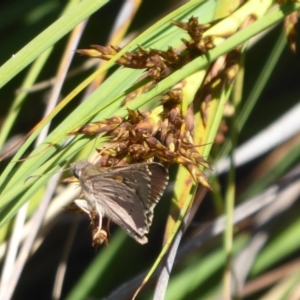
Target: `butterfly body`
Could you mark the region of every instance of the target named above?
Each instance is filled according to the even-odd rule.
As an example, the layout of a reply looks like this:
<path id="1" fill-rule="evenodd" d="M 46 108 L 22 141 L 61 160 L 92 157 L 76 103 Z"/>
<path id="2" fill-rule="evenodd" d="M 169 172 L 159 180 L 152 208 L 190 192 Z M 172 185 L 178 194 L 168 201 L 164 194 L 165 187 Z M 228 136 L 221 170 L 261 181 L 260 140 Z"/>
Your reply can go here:
<path id="1" fill-rule="evenodd" d="M 100 232 L 102 225 L 102 218 L 105 216 L 112 221 L 124 229 L 126 233 L 142 244 L 147 243 L 148 239 L 145 235 L 149 232 L 149 228 L 152 222 L 153 214 L 153 209 L 161 197 L 168 182 L 168 171 L 163 165 L 156 163 L 146 163 L 134 164 L 126 166 L 105 168 L 94 165 L 86 161 L 80 161 L 72 164 L 71 167 L 75 176 L 79 179 L 84 195 L 84 199 L 75 200 L 76 204 L 93 219 L 93 214 L 96 214 L 99 219 L 98 227 Z"/>

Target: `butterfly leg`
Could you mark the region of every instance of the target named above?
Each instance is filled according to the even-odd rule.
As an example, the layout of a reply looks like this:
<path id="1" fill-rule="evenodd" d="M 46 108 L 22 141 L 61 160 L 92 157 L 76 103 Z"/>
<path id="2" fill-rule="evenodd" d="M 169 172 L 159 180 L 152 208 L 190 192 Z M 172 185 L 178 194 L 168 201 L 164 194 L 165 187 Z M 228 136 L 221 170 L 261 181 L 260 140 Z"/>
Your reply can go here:
<path id="1" fill-rule="evenodd" d="M 89 219 L 92 219 L 91 212 L 90 214 L 91 210 L 92 209 L 90 209 L 88 201 L 83 199 L 78 199 L 74 200 L 74 203 L 84 212 L 91 218 Z"/>
<path id="2" fill-rule="evenodd" d="M 98 229 L 96 232 L 95 231 L 94 238 L 98 236 L 98 235 L 102 229 L 102 222 L 103 214 L 101 209 L 98 203 L 96 202 L 95 204 L 96 212 L 98 215 Z"/>

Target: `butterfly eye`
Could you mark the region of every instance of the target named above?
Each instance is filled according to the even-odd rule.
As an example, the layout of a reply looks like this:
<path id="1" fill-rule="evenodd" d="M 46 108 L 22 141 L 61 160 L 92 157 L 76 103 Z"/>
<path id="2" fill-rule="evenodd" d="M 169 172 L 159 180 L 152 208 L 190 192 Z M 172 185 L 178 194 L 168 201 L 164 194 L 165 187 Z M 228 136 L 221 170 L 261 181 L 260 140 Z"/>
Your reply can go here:
<path id="1" fill-rule="evenodd" d="M 81 172 L 80 170 L 76 169 L 74 171 L 73 169 L 73 174 L 78 180 L 80 178 Z"/>

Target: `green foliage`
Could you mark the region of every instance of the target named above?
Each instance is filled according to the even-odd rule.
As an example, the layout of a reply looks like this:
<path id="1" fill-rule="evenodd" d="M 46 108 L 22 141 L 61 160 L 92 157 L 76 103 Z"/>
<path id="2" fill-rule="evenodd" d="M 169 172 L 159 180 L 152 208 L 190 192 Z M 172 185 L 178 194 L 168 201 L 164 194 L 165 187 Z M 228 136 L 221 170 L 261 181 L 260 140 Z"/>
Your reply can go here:
<path id="1" fill-rule="evenodd" d="M 115 61 L 127 51 L 133 51 L 138 46 L 167 50 L 168 46 L 179 47 L 187 34 L 181 29 L 171 24 L 171 20 L 185 21 L 196 15 L 203 24 L 215 20 L 215 11 L 218 1 L 204 1 L 190 1 L 167 14 L 132 40 L 110 61 L 93 72 L 85 71 L 79 75 L 66 79 L 62 92 L 63 98 L 45 119 L 41 121 L 19 145 L 14 157 L 2 161 L 0 181 L 0 212 L 1 242 L 6 243 L 14 220 L 21 207 L 30 201 L 31 208 L 26 219 L 31 220 L 32 213 L 36 212 L 46 185 L 54 173 L 74 160 L 85 158 L 87 152 L 104 144 L 107 139 L 102 137 L 77 136 L 71 139 L 67 134 L 79 126 L 91 121 L 100 120 L 115 116 L 124 116 L 128 113 L 122 102 L 130 93 L 138 89 L 143 82 L 138 81 L 144 71 L 122 68 L 114 69 Z M 90 16 L 92 24 L 106 26 L 100 19 L 94 18 L 93 14 L 101 13 L 108 1 L 92 0 L 70 1 L 64 8 L 59 1 L 28 1 L 16 1 L 5 4 L 0 12 L 0 32 L 5 38 L 0 42 L 3 50 L 3 64 L 0 69 L 1 105 L 3 104 L 0 144 L 1 149 L 16 133 L 24 133 L 31 111 L 37 114 L 35 106 L 41 105 L 42 91 L 35 96 L 30 89 L 40 80 L 54 76 L 67 43 L 66 37 L 78 24 Z M 238 133 L 241 140 L 245 140 L 261 131 L 267 125 L 260 121 L 267 116 L 274 102 L 280 104 L 280 113 L 272 119 L 266 118 L 269 123 L 286 112 L 299 96 L 299 90 L 294 87 L 293 93 L 286 89 L 283 82 L 279 81 L 284 97 L 275 97 L 256 110 L 254 104 L 265 99 L 264 88 L 278 86 L 276 76 L 287 69 L 275 69 L 279 59 L 285 64 L 285 60 L 295 60 L 291 53 L 281 57 L 285 39 L 276 30 L 278 41 L 273 50 L 262 51 L 257 45 L 265 63 L 255 64 L 256 57 L 246 47 L 245 64 L 246 75 L 242 84 L 224 86 L 213 113 L 215 117 L 209 127 L 203 155 L 213 162 L 221 159 L 228 154 L 233 141 Z M 139 272 L 150 268 L 161 248 L 161 243 L 167 212 L 169 203 L 165 202 L 158 208 L 148 245 L 143 248 L 126 239 L 124 233 L 113 232 L 109 247 L 100 250 L 88 264 L 85 260 L 81 278 L 72 278 L 72 274 L 66 274 L 67 288 L 62 292 L 69 299 L 85 299 L 93 296 L 103 297 L 124 282 L 128 281 Z M 224 287 L 222 279 L 226 258 L 230 263 L 241 249 L 247 248 L 247 242 L 251 241 L 251 226 L 246 231 L 230 240 L 230 234 L 226 236 L 228 244 L 233 243 L 228 254 L 219 239 L 208 243 L 190 258 L 186 256 L 171 276 L 167 299 L 197 299 L 206 299 L 220 296 Z M 285 16 L 299 8 L 300 4 L 288 3 L 262 16 L 252 24 L 231 35 L 209 52 L 188 63 L 182 68 L 159 82 L 151 89 L 137 97 L 127 107 L 143 110 L 156 108 L 161 95 L 180 81 L 200 70 L 206 70 L 212 62 L 282 20 Z M 299 229 L 299 218 L 292 213 L 284 229 L 275 228 L 271 233 L 262 252 L 258 253 L 251 272 L 252 278 L 257 277 L 286 260 L 292 260 L 299 247 L 297 236 Z M 297 143 L 286 148 L 286 159 L 272 161 L 272 167 L 242 190 L 246 198 L 261 193 L 291 169 L 299 160 Z M 241 103 L 235 109 L 236 126 L 232 121 L 224 146 L 213 145 L 224 111 L 224 104 L 232 95 L 232 91 L 240 90 Z M 84 90 L 95 78 L 108 71 L 108 75 L 103 83 L 80 103 Z M 221 182 L 222 188 L 215 198 L 224 199 L 222 191 L 230 186 L 237 190 L 242 189 L 240 180 L 231 176 L 228 183 Z M 17 31 L 22 40 L 22 50 L 14 49 L 15 39 L 3 30 L 15 30 L 13 26 L 19 27 Z M 80 47 L 87 48 L 89 43 L 97 44 L 98 38 L 96 30 L 87 31 L 82 35 L 88 42 Z M 50 132 L 40 145 L 32 145 L 44 127 L 52 122 Z M 140 298 L 152 297 L 154 287 L 149 283 Z M 88 59 L 75 56 L 74 68 Z M 46 259 L 52 254 L 43 249 L 42 256 Z M 46 279 L 48 285 L 52 285 L 54 274 Z M 273 37 L 272 32 L 266 35 L 267 45 Z M 207 207 L 200 213 L 200 218 L 206 218 Z M 246 77 L 258 78 L 256 83 L 250 82 Z M 226 200 L 236 201 L 234 192 Z M 207 215 L 218 215 L 217 211 L 209 210 Z M 236 228 L 229 222 L 228 233 Z M 257 121 L 254 132 L 250 122 Z M 132 284 L 131 296 L 138 286 Z M 19 281 L 20 287 L 25 279 L 21 276 Z M 21 86 L 21 93 L 13 94 Z M 57 219 L 63 208 L 55 215 Z M 182 182 L 173 182 L 178 187 Z M 47 239 L 48 235 L 43 233 L 43 238 Z M 243 89 L 248 92 L 243 96 Z M 29 159 L 18 162 L 25 157 Z"/>

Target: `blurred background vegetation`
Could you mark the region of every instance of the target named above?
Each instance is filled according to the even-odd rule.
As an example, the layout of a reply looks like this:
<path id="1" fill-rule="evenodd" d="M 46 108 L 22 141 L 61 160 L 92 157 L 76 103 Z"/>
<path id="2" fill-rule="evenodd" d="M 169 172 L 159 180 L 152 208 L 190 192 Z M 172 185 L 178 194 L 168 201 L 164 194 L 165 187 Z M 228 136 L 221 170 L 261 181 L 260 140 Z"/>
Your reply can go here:
<path id="1" fill-rule="evenodd" d="M 286 41 L 283 15 L 263 33 L 255 37 L 246 45 L 240 61 L 239 73 L 228 102 L 227 109 L 217 141 L 206 159 L 210 162 L 212 170 L 206 173 L 213 190 L 206 193 L 181 241 L 178 258 L 171 273 L 165 299 L 226 299 L 230 294 L 237 299 L 299 299 L 300 265 L 299 257 L 300 245 L 299 232 L 300 228 L 299 135 L 300 112 L 299 107 L 299 54 L 292 52 Z M 170 168 L 171 179 L 165 195 L 156 208 L 148 244 L 141 246 L 115 226 L 112 226 L 109 247 L 92 248 L 88 217 L 64 210 L 65 206 L 80 192 L 72 185 L 69 199 L 64 192 L 67 185 L 59 183 L 50 196 L 60 200 L 45 224 L 35 223 L 22 234 L 22 217 L 25 224 L 41 212 L 39 205 L 47 193 L 45 186 L 49 177 L 36 181 L 40 185 L 27 194 L 23 187 L 29 174 L 18 167 L 24 163 L 15 161 L 21 157 L 12 158 L 13 153 L 2 160 L 0 166 L 3 175 L 0 187 L 1 225 L 1 274 L 0 299 L 9 299 L 7 289 L 12 288 L 13 299 L 124 299 L 130 299 L 161 251 L 163 239 L 174 187 L 181 184 L 176 176 L 177 165 Z M 186 8 L 183 1 L 110 1 L 102 6 L 101 1 L 96 1 L 92 10 L 91 1 L 82 1 L 82 17 L 73 25 L 74 18 L 64 19 L 67 31 L 51 44 L 53 48 L 47 59 L 38 68 L 36 79 L 28 79 L 32 64 L 50 45 L 35 55 L 31 61 L 21 58 L 18 64 L 25 63 L 22 67 L 14 66 L 16 72 L 8 75 L 6 62 L 13 64 L 13 56 L 68 11 L 73 9 L 81 1 L 37 0 L 8 0 L 0 2 L 0 33 L 1 37 L 0 76 L 1 93 L 0 128 L 1 155 L 6 154 L 17 142 L 21 143 L 13 150 L 18 150 L 28 138 L 27 133 L 43 118 L 64 52 L 73 53 L 77 49 L 87 48 L 92 44 L 106 45 L 115 33 L 112 29 L 116 22 L 129 23 L 125 40 L 116 42 L 122 47 L 161 20 L 165 20 L 160 26 L 174 27 L 165 17 L 179 8 L 182 14 L 174 20 L 187 21 L 190 16 L 199 16 L 199 23 L 211 22 L 221 5 L 227 13 L 234 1 L 193 1 L 194 5 Z M 92 115 L 99 93 L 92 99 L 90 111 L 83 117 L 73 111 L 90 95 L 77 87 L 97 68 L 98 61 L 75 54 L 57 97 L 58 103 L 73 91 L 72 101 L 62 108 L 52 121 L 49 132 L 59 129 L 60 133 L 51 137 L 44 145 L 60 141 L 45 154 L 39 147 L 34 157 L 26 161 L 29 171 L 37 175 L 57 170 L 65 162 L 85 158 L 103 141 L 99 139 L 78 138 L 72 151 L 63 157 L 55 156 L 61 150 L 66 134 L 84 122 L 106 118 L 118 112 L 120 104 L 102 115 Z M 152 299 L 158 275 L 157 272 L 143 289 L 137 299 Z M 80 40 L 72 49 L 67 48 L 71 30 L 85 18 L 87 23 L 75 35 Z M 165 51 L 170 43 L 163 31 L 153 35 L 151 41 Z M 224 163 L 224 157 L 229 154 L 230 142 L 238 154 L 235 166 Z M 40 229 L 38 237 L 22 252 L 28 234 L 36 226 Z M 240 222 L 233 225 L 229 202 L 240 208 Z M 213 229 L 224 213 L 232 222 L 215 233 Z M 280 12 L 295 11 L 298 4 L 283 2 Z M 119 16 L 126 5 L 136 5 L 137 11 L 131 10 L 131 16 Z M 38 144 L 33 144 L 24 149 L 24 157 L 28 156 Z M 29 208 L 16 217 L 22 205 L 30 200 Z M 112 63 L 106 78 L 118 73 Z M 134 44 L 151 45 L 146 36 Z M 21 260 L 19 253 L 28 253 L 23 265 Z M 26 90 L 19 91 L 25 80 L 29 82 Z M 113 89 L 117 89 L 125 77 L 120 77 Z M 67 127 L 60 126 L 66 119 L 71 120 Z M 32 47 L 26 53 L 34 53 L 39 49 Z M 39 169 L 50 157 L 51 159 L 44 169 Z M 26 181 L 28 189 L 36 179 Z M 12 169 L 8 170 L 9 163 L 16 163 Z M 128 87 L 132 86 L 137 79 L 137 74 Z M 44 157 L 44 163 L 35 157 Z M 50 40 L 51 36 L 46 36 L 45 42 Z M 155 299 L 160 299 L 156 290 Z M 236 124 L 243 124 L 238 130 Z M 233 100 L 239 98 L 237 105 Z M 11 117 L 10 124 L 5 123 Z"/>

